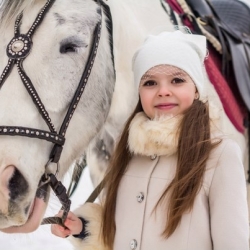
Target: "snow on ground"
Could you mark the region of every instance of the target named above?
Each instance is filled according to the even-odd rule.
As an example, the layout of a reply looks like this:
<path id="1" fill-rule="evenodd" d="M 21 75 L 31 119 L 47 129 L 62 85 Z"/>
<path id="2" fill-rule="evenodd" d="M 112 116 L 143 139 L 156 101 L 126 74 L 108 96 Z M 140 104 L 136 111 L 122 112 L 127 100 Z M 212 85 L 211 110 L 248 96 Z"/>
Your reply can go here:
<path id="1" fill-rule="evenodd" d="M 50 225 L 41 225 L 34 233 L 26 234 L 7 234 L 0 232 L 0 250 L 53 250 L 57 249 L 64 250 L 73 250 L 73 247 L 67 239 L 60 238 L 55 236 L 51 234 L 50 229 Z M 93 187 L 90 179 L 89 172 L 88 168 L 86 168 L 83 173 L 81 177 L 79 185 L 72 197 L 71 200 L 72 201 L 71 210 L 73 210 L 76 208 L 86 200 L 92 191 Z M 45 217 L 50 216 L 54 216 L 59 211 L 61 206 L 60 203 L 55 195 L 51 193 L 51 197 L 49 202 L 49 206 L 46 212 Z M 66 176 L 65 183 L 68 183 L 70 177 Z"/>

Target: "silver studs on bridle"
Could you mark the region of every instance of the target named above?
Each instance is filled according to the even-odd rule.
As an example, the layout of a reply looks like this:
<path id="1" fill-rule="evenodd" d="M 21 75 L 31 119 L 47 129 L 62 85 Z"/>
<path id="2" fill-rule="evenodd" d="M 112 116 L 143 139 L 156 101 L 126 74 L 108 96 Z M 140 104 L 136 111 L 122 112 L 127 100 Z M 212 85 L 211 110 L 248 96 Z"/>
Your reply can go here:
<path id="1" fill-rule="evenodd" d="M 58 134 L 47 111 L 40 98 L 31 80 L 26 73 L 23 67 L 23 62 L 30 53 L 32 48 L 32 36 L 39 26 L 53 4 L 56 0 L 48 0 L 37 16 L 30 29 L 26 34 L 20 34 L 20 27 L 23 16 L 22 11 L 18 16 L 15 22 L 14 31 L 14 38 L 12 38 L 7 47 L 6 52 L 9 59 L 7 64 L 0 76 L 0 89 L 16 64 L 18 73 L 23 83 L 37 108 L 50 130 L 50 132 L 41 130 L 40 131 L 29 128 L 5 126 L 0 126 L 0 135 L 14 135 L 25 136 L 47 140 L 55 144 L 50 155 L 50 158 L 54 163 L 59 161 L 65 139 L 66 132 L 71 119 L 83 93 L 92 69 L 99 44 L 101 29 L 101 21 L 97 24 L 93 35 L 94 37 L 88 60 L 84 71 L 68 110 Z M 23 131 L 32 131 L 32 133 L 27 133 Z M 22 131 L 19 133 L 15 132 L 17 131 Z"/>

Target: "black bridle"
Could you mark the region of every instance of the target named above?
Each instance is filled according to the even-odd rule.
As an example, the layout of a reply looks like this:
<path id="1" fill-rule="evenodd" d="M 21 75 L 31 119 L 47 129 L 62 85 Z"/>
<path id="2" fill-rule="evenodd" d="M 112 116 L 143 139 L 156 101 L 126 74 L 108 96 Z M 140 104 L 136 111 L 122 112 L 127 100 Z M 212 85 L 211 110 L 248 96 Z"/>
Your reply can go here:
<path id="1" fill-rule="evenodd" d="M 26 34 L 20 34 L 20 27 L 23 15 L 22 11 L 16 18 L 14 30 L 14 35 L 7 47 L 6 53 L 9 59 L 7 64 L 0 76 L 0 89 L 16 64 L 19 75 L 26 89 L 31 97 L 39 112 L 49 128 L 49 131 L 25 127 L 15 126 L 0 126 L 0 135 L 19 136 L 23 136 L 45 140 L 53 143 L 54 145 L 50 154 L 48 162 L 45 166 L 45 172 L 41 179 L 41 183 L 40 187 L 46 184 L 49 184 L 58 197 L 61 203 L 62 203 L 63 215 L 62 219 L 50 220 L 51 223 L 63 224 L 70 208 L 71 202 L 68 197 L 65 188 L 60 181 L 57 180 L 56 175 L 59 170 L 59 162 L 65 140 L 65 136 L 68 126 L 81 97 L 89 78 L 93 66 L 99 43 L 101 31 L 101 20 L 97 23 L 94 31 L 92 45 L 86 65 L 77 88 L 69 106 L 68 110 L 58 133 L 57 132 L 32 82 L 26 73 L 23 67 L 23 62 L 31 51 L 32 45 L 32 37 L 37 29 L 56 0 L 48 0 L 37 16 L 30 29 Z M 57 163 L 57 169 L 55 174 L 48 173 L 48 167 L 50 163 Z M 48 223 L 46 219 L 45 219 L 43 224 Z M 96 2 L 100 5 L 99 0 Z"/>

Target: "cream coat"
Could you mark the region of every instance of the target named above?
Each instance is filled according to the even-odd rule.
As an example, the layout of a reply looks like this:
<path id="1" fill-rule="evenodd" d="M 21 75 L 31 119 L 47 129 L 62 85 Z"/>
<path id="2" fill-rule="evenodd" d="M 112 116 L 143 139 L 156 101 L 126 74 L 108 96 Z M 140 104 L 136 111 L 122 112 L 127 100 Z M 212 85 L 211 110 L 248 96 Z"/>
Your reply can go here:
<path id="1" fill-rule="evenodd" d="M 167 239 L 161 237 L 166 223 L 166 204 L 161 204 L 154 213 L 154 208 L 161 195 L 173 178 L 176 170 L 177 157 L 175 152 L 176 148 L 176 140 L 172 133 L 179 121 L 170 120 L 174 123 L 166 130 L 159 129 L 158 123 L 153 124 L 139 115 L 133 120 L 130 134 L 140 130 L 136 135 L 129 138 L 130 151 L 136 154 L 132 159 L 121 181 L 118 192 L 115 217 L 116 223 L 116 232 L 113 250 L 198 250 L 249 250 L 249 230 L 246 191 L 246 184 L 240 149 L 234 141 L 224 138 L 220 144 L 212 151 L 208 160 L 202 187 L 197 196 L 192 210 L 184 214 L 180 224 L 173 234 Z M 101 206 L 97 204 L 86 204 L 75 213 L 90 221 L 87 228 L 91 236 L 84 240 L 73 239 L 79 249 L 90 250 L 105 250 L 98 238 L 98 234 L 100 222 L 96 223 L 96 218 L 100 218 Z M 93 210 L 90 206 L 100 206 Z M 165 121 L 159 121 L 160 126 Z M 166 138 L 171 138 L 171 144 Z M 166 124 L 171 124 L 168 119 Z M 162 148 L 168 148 L 166 152 Z M 148 152 L 143 154 L 144 150 Z"/>
<path id="2" fill-rule="evenodd" d="M 114 250 L 125 250 L 134 249 L 129 246 L 134 243 L 133 240 L 137 241 L 137 246 L 136 250 L 230 250 L 249 250 L 249 246 L 248 239 L 249 235 L 248 214 L 246 192 L 246 184 L 243 167 L 241 161 L 241 154 L 238 146 L 231 140 L 225 139 L 212 153 L 207 164 L 207 169 L 202 187 L 196 198 L 192 211 L 184 215 L 180 225 L 169 239 L 164 239 L 161 235 L 165 225 L 166 219 L 166 209 L 162 205 L 153 213 L 154 207 L 163 191 L 173 178 L 176 167 L 176 154 L 169 157 L 162 156 L 154 158 L 140 156 L 134 157 L 129 165 L 127 172 L 125 173 L 119 188 L 116 212 L 116 235 L 115 239 Z M 142 192 L 145 198 L 139 203 Z"/>

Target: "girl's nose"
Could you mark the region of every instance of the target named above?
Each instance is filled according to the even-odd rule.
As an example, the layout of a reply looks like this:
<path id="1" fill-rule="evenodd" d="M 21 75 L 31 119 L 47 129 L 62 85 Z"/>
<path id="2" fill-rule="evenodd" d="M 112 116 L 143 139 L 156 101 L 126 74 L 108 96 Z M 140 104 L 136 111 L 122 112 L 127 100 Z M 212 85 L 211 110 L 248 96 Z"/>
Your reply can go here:
<path id="1" fill-rule="evenodd" d="M 165 85 L 161 85 L 160 87 L 159 85 L 158 95 L 161 96 L 168 96 L 172 95 L 171 88 L 170 90 L 169 86 Z"/>

